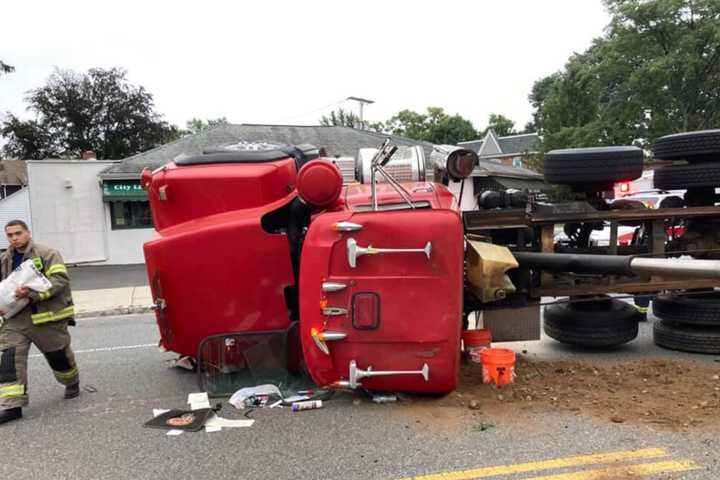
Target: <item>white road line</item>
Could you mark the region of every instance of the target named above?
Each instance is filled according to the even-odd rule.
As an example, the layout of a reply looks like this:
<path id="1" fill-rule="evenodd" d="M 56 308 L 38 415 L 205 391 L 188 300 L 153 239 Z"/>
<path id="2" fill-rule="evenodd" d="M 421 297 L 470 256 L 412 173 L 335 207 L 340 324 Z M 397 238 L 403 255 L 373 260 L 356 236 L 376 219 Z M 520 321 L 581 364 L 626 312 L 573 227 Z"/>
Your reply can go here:
<path id="1" fill-rule="evenodd" d="M 118 351 L 125 350 L 140 349 L 144 348 L 157 347 L 157 343 L 152 343 L 150 344 L 143 344 L 122 346 L 108 347 L 103 347 L 90 349 L 78 350 L 74 350 L 75 355 L 76 354 L 94 353 L 103 352 Z M 41 354 L 35 354 L 28 357 L 31 358 L 41 358 L 44 356 Z"/>

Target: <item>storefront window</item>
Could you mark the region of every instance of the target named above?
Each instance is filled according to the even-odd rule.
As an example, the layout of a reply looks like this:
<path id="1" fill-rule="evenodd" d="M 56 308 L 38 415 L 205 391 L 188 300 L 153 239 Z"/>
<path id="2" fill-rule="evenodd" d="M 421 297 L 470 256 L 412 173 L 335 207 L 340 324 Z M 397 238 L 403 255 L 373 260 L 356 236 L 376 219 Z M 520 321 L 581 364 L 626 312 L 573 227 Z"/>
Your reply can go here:
<path id="1" fill-rule="evenodd" d="M 150 209 L 149 202 L 145 201 L 110 201 L 111 217 L 111 228 L 114 230 L 123 229 L 146 228 L 153 228 L 152 219 Z"/>

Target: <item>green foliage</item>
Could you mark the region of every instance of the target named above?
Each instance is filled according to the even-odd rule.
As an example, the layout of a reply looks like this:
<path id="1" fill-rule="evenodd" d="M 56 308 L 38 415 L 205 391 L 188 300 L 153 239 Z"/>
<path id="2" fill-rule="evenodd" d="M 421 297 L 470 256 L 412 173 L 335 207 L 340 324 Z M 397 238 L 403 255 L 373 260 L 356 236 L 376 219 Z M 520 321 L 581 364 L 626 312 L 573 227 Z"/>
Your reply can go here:
<path id="1" fill-rule="evenodd" d="M 488 125 L 485 130 L 481 133 L 480 137 L 484 137 L 491 128 L 495 132 L 496 136 L 504 136 L 515 135 L 518 133 L 515 129 L 515 122 L 500 114 L 490 113 L 488 121 Z"/>
<path id="2" fill-rule="evenodd" d="M 477 139 L 478 133 L 471 122 L 457 114 L 451 116 L 446 113 L 443 108 L 435 107 L 429 107 L 424 115 L 410 110 L 402 110 L 385 122 L 372 124 L 371 128 L 381 132 L 436 144 L 455 144 L 459 142 Z"/>
<path id="3" fill-rule="evenodd" d="M 222 125 L 228 125 L 229 123 L 226 117 L 221 117 L 214 119 L 210 119 L 204 120 L 194 117 L 192 119 L 186 122 L 186 129 L 181 133 L 186 134 L 196 134 L 214 127 Z"/>
<path id="4" fill-rule="evenodd" d="M 11 73 L 16 69 L 12 66 L 5 63 L 1 60 L 0 61 L 0 75 L 4 74 Z"/>
<path id="5" fill-rule="evenodd" d="M 646 147 L 659 136 L 682 131 L 716 128 L 720 123 L 720 3 L 716 0 L 604 0 L 612 19 L 603 36 L 595 40 L 589 50 L 571 57 L 563 70 L 536 81 L 529 98 L 534 109 L 533 124 L 544 138 L 544 150 L 569 147 L 633 144 Z"/>
<path id="6" fill-rule="evenodd" d="M 3 152 L 10 157 L 21 159 L 31 159 L 58 158 L 61 156 L 58 150 L 55 148 L 53 139 L 49 133 L 37 121 L 33 120 L 23 121 L 8 113 L 8 117 L 0 129 L 0 135 L 9 139 L 9 143 L 3 147 Z"/>
<path id="7" fill-rule="evenodd" d="M 78 73 L 68 70 L 56 70 L 44 85 L 27 93 L 28 109 L 35 114 L 35 120 L 24 121 L 10 113 L 0 127 L 0 133 L 7 141 L 2 152 L 9 157 L 24 159 L 63 158 L 78 158 L 83 150 L 95 150 L 98 159 L 120 159 L 158 146 L 177 137 L 178 129 L 161 120 L 161 116 L 154 111 L 153 96 L 141 86 L 134 86 L 127 82 L 125 70 L 114 69 L 92 69 L 85 73 Z"/>
<path id="8" fill-rule="evenodd" d="M 525 168 L 541 173 L 543 172 L 544 159 L 544 155 L 541 151 L 536 153 L 528 153 L 524 154 L 523 158 L 524 168 Z M 535 133 L 533 132 L 527 132 L 530 133 Z"/>
<path id="9" fill-rule="evenodd" d="M 361 127 L 359 117 L 351 111 L 347 111 L 341 108 L 330 112 L 329 116 L 323 115 L 320 120 L 320 125 L 325 126 L 342 126 L 352 128 L 356 128 Z"/>

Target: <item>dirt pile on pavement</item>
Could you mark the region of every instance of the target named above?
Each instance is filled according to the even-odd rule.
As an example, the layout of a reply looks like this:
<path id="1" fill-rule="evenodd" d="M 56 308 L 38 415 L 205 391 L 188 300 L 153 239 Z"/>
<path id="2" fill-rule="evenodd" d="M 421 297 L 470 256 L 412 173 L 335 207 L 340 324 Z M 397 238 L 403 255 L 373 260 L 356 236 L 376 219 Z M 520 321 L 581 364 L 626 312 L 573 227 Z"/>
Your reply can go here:
<path id="1" fill-rule="evenodd" d="M 457 391 L 440 400 L 441 407 L 459 409 L 470 415 L 482 416 L 490 421 L 495 417 L 505 419 L 520 412 L 571 412 L 600 418 L 615 423 L 642 424 L 666 430 L 684 430 L 696 428 L 720 429 L 720 364 L 705 363 L 662 359 L 638 360 L 615 364 L 595 365 L 573 361 L 532 361 L 518 354 L 515 383 L 500 389 L 481 383 L 481 366 L 465 362 L 461 370 L 460 385 Z M 425 402 L 415 398 L 415 404 Z"/>

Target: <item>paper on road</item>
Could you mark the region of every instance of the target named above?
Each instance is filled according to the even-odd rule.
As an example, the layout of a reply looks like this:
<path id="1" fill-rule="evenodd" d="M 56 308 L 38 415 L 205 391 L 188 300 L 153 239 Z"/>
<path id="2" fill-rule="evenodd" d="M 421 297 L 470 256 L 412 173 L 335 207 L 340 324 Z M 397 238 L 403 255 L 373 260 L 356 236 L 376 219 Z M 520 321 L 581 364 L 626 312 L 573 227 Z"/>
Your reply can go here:
<path id="1" fill-rule="evenodd" d="M 206 408 L 211 408 L 207 392 L 201 392 L 197 393 L 189 393 L 187 403 L 190 404 L 191 410 L 196 410 Z"/>
<path id="2" fill-rule="evenodd" d="M 217 415 L 213 415 L 211 418 L 206 421 L 205 425 L 206 429 L 209 427 L 232 428 L 249 427 L 254 424 L 254 420 L 250 419 L 245 419 L 235 420 L 219 417 Z"/>

